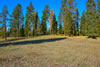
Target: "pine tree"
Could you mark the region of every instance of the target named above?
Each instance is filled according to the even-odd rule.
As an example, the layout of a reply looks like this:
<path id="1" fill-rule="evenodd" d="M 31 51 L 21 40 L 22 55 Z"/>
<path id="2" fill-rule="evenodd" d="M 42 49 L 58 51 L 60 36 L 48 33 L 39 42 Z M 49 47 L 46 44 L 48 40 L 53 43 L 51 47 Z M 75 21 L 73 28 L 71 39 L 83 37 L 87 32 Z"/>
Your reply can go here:
<path id="1" fill-rule="evenodd" d="M 32 4 L 32 2 L 30 2 L 29 6 L 25 9 L 27 9 L 26 13 L 26 17 L 25 30 L 25 36 L 29 36 L 28 37 L 31 35 L 32 37 L 32 30 L 34 22 L 33 16 L 34 8 Z"/>
<path id="2" fill-rule="evenodd" d="M 64 21 L 64 12 L 66 4 L 66 1 L 68 0 L 62 0 L 61 5 L 61 6 L 58 18 L 59 20 L 59 24 L 60 22 L 58 32 L 59 34 L 63 34 L 63 28 L 62 24 L 64 24 L 64 27 L 66 26 L 63 21 Z M 64 29 L 65 29 L 66 28 L 64 28 Z M 65 32 L 65 31 L 64 30 L 64 32 Z"/>
<path id="3" fill-rule="evenodd" d="M 37 35 L 41 35 L 41 25 L 39 17 L 38 16 L 37 28 Z"/>
<path id="4" fill-rule="evenodd" d="M 20 37 L 24 37 L 25 36 L 24 31 L 24 27 L 22 26 L 19 31 L 19 35 Z"/>
<path id="5" fill-rule="evenodd" d="M 85 11 L 83 11 L 80 22 L 80 35 L 81 35 L 85 36 L 86 34 L 86 16 Z"/>
<path id="6" fill-rule="evenodd" d="M 60 22 L 58 32 L 59 34 L 63 34 L 63 28 L 61 23 Z"/>
<path id="7" fill-rule="evenodd" d="M 86 18 L 86 26 L 87 30 L 86 28 L 86 33 L 89 37 L 93 37 L 97 36 L 96 31 L 96 25 L 95 27 L 96 23 L 96 4 L 94 0 L 89 0 L 87 1 L 87 5 Z"/>
<path id="8" fill-rule="evenodd" d="M 67 35 L 75 35 L 75 23 L 74 12 L 76 8 L 74 6 L 77 4 L 73 2 L 75 1 L 73 0 L 68 0 L 67 2 L 67 6 L 65 6 L 65 7 L 64 11 L 65 9 L 64 16 L 64 21 L 63 19 L 64 23 L 64 34 Z"/>
<path id="9" fill-rule="evenodd" d="M 66 5 L 66 1 L 68 0 L 62 0 L 61 5 L 61 6 L 59 14 L 59 18 L 58 16 L 59 20 L 60 23 L 63 22 L 64 13 L 64 9 Z"/>
<path id="10" fill-rule="evenodd" d="M 50 19 L 49 17 L 50 23 L 50 34 L 52 34 L 52 33 L 53 27 L 52 29 L 53 25 L 52 27 L 53 23 L 53 9 L 51 9 L 50 12 Z"/>
<path id="11" fill-rule="evenodd" d="M 77 8 L 76 10 L 75 21 L 75 35 L 77 35 L 78 37 L 79 33 L 79 13 Z"/>
<path id="12" fill-rule="evenodd" d="M 22 27 L 23 21 L 23 17 L 22 8 L 20 4 L 18 4 L 14 9 L 12 13 L 12 15 L 10 21 L 11 31 L 11 35 L 14 36 L 20 36 L 20 32 L 19 32 Z"/>
<path id="13" fill-rule="evenodd" d="M 42 35 L 42 28 L 41 23 L 38 23 L 38 35 Z"/>
<path id="14" fill-rule="evenodd" d="M 3 30 L 1 25 L 0 23 L 0 38 L 5 38 L 3 37 L 4 33 L 3 35 Z M 1 23 L 1 20 L 0 22 Z"/>
<path id="15" fill-rule="evenodd" d="M 38 27 L 37 29 L 38 25 L 38 13 L 35 13 L 34 18 L 33 16 L 34 20 L 33 31 L 33 35 L 36 36 L 37 36 L 37 33 L 38 29 L 37 31 Z"/>
<path id="16" fill-rule="evenodd" d="M 52 30 L 53 35 L 54 34 L 57 34 L 57 25 L 56 16 L 54 14 L 53 19 Z"/>
<path id="17" fill-rule="evenodd" d="M 24 16 L 22 16 L 22 17 L 21 21 L 22 19 L 22 24 L 20 25 L 19 34 L 20 37 L 24 37 L 25 36 L 24 27 Z"/>
<path id="18" fill-rule="evenodd" d="M 47 29 L 46 22 L 48 20 L 49 14 L 49 8 L 47 4 L 45 8 L 46 9 L 44 9 L 42 18 L 41 27 L 42 34 L 45 35 L 47 33 Z"/>
<path id="19" fill-rule="evenodd" d="M 71 30 L 70 21 L 68 17 L 67 19 L 68 15 L 70 18 L 70 13 L 67 14 L 68 11 L 66 10 L 68 10 L 66 5 L 64 8 L 65 12 L 63 13 L 65 14 L 63 19 L 64 27 L 64 34 L 66 35 L 70 35 L 70 28 Z"/>
<path id="20" fill-rule="evenodd" d="M 29 36 L 30 26 L 28 20 L 29 16 L 28 18 L 28 14 L 26 14 L 26 18 L 25 29 L 25 36 Z"/>
<path id="21" fill-rule="evenodd" d="M 8 11 L 7 6 L 4 6 L 1 14 L 0 13 L 0 17 L 2 20 L 0 22 L 1 26 L 0 24 L 1 28 L 0 26 L 1 30 L 0 31 L 1 35 L 5 38 L 6 41 L 7 37 L 7 23 L 8 17 L 7 19 L 8 13 Z"/>
<path id="22" fill-rule="evenodd" d="M 99 38 L 100 36 L 100 0 L 97 0 L 98 4 L 97 15 L 97 19 L 96 17 L 97 21 L 97 31 Z"/>

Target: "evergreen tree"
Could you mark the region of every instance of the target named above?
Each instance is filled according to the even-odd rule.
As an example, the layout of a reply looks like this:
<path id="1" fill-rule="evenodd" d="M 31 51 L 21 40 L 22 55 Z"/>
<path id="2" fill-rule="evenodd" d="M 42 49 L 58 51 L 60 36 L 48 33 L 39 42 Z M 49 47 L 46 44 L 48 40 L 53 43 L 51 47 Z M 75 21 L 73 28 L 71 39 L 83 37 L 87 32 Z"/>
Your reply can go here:
<path id="1" fill-rule="evenodd" d="M 29 36 L 32 35 L 32 30 L 34 22 L 33 16 L 34 8 L 32 4 L 32 2 L 30 2 L 29 6 L 25 9 L 27 9 L 26 13 L 26 17 L 25 30 L 25 36 Z"/>
<path id="2" fill-rule="evenodd" d="M 41 35 L 41 25 L 39 17 L 38 18 L 37 29 L 37 35 Z"/>
<path id="3" fill-rule="evenodd" d="M 97 19 L 96 17 L 97 21 L 97 31 L 99 38 L 100 36 L 100 0 L 97 0 L 98 4 L 97 15 Z"/>
<path id="4" fill-rule="evenodd" d="M 74 16 L 75 8 L 76 3 L 74 3 L 74 0 L 67 0 L 66 3 L 66 5 L 64 7 L 64 15 L 63 19 L 64 25 L 64 34 L 67 35 L 74 35 L 75 33 L 75 20 Z"/>
<path id="5" fill-rule="evenodd" d="M 40 23 L 38 23 L 38 35 L 42 35 L 42 27 Z"/>
<path id="6" fill-rule="evenodd" d="M 22 20 L 21 18 L 22 22 L 22 24 L 20 26 L 19 35 L 20 37 L 24 37 L 25 36 L 24 27 L 24 16 L 22 16 Z"/>
<path id="7" fill-rule="evenodd" d="M 49 8 L 47 4 L 45 8 L 46 9 L 44 9 L 42 18 L 41 27 L 42 34 L 45 35 L 47 33 L 47 29 L 46 22 L 48 20 L 49 14 Z"/>
<path id="8" fill-rule="evenodd" d="M 19 32 L 20 37 L 24 37 L 25 36 L 24 31 L 24 27 L 22 25 L 22 29 L 21 27 L 19 31 L 20 33 Z"/>
<path id="9" fill-rule="evenodd" d="M 30 26 L 28 20 L 29 16 L 28 18 L 28 14 L 26 14 L 26 18 L 25 29 L 25 36 L 29 36 Z"/>
<path id="10" fill-rule="evenodd" d="M 53 28 L 52 24 L 53 26 L 53 9 L 51 9 L 50 12 L 50 19 L 49 17 L 50 21 L 50 34 L 54 33 L 52 32 L 53 30 L 52 26 Z"/>
<path id="11" fill-rule="evenodd" d="M 56 16 L 54 14 L 53 19 L 52 29 L 53 27 L 52 32 L 53 34 L 57 34 L 57 25 Z"/>
<path id="12" fill-rule="evenodd" d="M 0 29 L 1 28 L 0 32 L 1 34 L 5 39 L 6 41 L 7 37 L 7 23 L 8 17 L 7 19 L 8 13 L 8 11 L 7 6 L 4 6 L 1 14 L 0 15 L 0 20 L 1 18 L 0 25 L 1 23 L 0 27 L 1 25 Z"/>
<path id="13" fill-rule="evenodd" d="M 58 32 L 59 34 L 63 34 L 63 28 L 61 23 L 60 22 Z"/>
<path id="14" fill-rule="evenodd" d="M 59 11 L 59 15 L 58 19 L 59 17 L 59 22 L 63 22 L 64 13 L 64 9 L 66 5 L 66 1 L 68 0 L 62 0 L 61 4 L 60 13 Z"/>
<path id="15" fill-rule="evenodd" d="M 78 37 L 79 33 L 79 13 L 77 8 L 76 10 L 75 21 L 75 35 L 77 35 Z"/>
<path id="16" fill-rule="evenodd" d="M 87 1 L 87 5 L 86 18 L 86 34 L 90 37 L 92 37 L 97 36 L 96 31 L 96 25 L 95 27 L 96 23 L 96 4 L 94 0 L 89 0 Z"/>
<path id="17" fill-rule="evenodd" d="M 14 8 L 10 21 L 11 31 L 11 35 L 14 36 L 20 36 L 20 29 L 22 28 L 23 22 L 23 17 L 22 8 L 20 4 L 19 4 Z"/>
<path id="18" fill-rule="evenodd" d="M 63 27 L 62 24 L 64 24 L 64 27 L 66 26 L 66 24 L 65 25 L 63 21 L 64 21 L 64 10 L 65 10 L 66 2 L 67 0 L 62 0 L 62 2 L 61 2 L 61 8 L 60 8 L 59 16 L 58 16 L 59 22 L 60 24 L 59 24 L 59 29 L 58 29 L 59 34 L 63 34 Z M 66 29 L 64 28 L 64 29 Z M 65 32 L 65 31 L 64 32 Z"/>
<path id="19" fill-rule="evenodd" d="M 34 20 L 33 31 L 33 35 L 37 36 L 37 33 L 38 29 L 37 31 L 38 27 L 38 13 L 35 13 L 34 17 L 35 16 Z"/>
<path id="20" fill-rule="evenodd" d="M 80 22 L 80 35 L 81 35 L 85 36 L 86 34 L 86 17 L 85 10 L 82 14 L 82 16 Z"/>
<path id="21" fill-rule="evenodd" d="M 3 28 L 0 23 L 0 38 L 4 38 L 4 35 Z M 0 22 L 1 24 L 1 20 Z"/>

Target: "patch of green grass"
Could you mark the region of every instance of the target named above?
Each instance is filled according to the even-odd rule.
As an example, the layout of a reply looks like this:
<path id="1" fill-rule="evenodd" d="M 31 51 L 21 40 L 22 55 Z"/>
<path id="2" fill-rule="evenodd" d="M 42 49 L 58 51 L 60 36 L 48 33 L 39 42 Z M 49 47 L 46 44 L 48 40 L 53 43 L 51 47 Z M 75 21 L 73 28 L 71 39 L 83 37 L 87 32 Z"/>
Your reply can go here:
<path id="1" fill-rule="evenodd" d="M 5 46 L 1 46 L 0 49 L 0 67 L 13 67 L 17 66 L 20 67 L 31 67 L 29 66 L 36 67 L 49 67 L 47 66 L 54 67 L 100 67 L 100 39 L 89 39 L 77 37 L 75 38 L 71 38 L 69 37 L 65 39 L 65 36 L 39 36 L 41 37 L 30 38 L 22 40 L 12 41 L 11 45 Z M 37 41 L 35 42 L 33 44 L 33 41 Z M 14 45 L 15 43 L 16 45 Z M 16 43 L 17 41 L 17 44 Z M 37 43 L 38 42 L 40 43 Z"/>

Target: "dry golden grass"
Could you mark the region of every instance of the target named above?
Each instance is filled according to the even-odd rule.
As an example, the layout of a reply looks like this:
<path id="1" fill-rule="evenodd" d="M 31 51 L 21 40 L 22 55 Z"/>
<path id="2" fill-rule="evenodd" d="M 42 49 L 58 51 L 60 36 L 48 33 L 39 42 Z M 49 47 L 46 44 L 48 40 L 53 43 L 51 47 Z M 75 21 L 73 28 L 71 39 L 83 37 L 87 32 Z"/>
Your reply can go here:
<path id="1" fill-rule="evenodd" d="M 64 38 L 67 36 L 54 36 L 50 35 L 52 36 L 42 36 L 33 38 L 29 38 L 27 39 L 14 41 L 10 43 L 6 43 L 9 45 L 4 46 L 0 46 L 0 67 L 100 67 L 100 39 L 89 39 L 82 37 L 83 38 L 79 37 L 67 37 L 67 39 Z M 0 45 L 5 44 L 3 43 L 1 44 Z M 56 39 L 53 39 L 54 38 Z"/>
<path id="2" fill-rule="evenodd" d="M 67 37 L 72 39 L 74 38 L 79 39 L 87 39 L 89 37 L 85 36 L 75 36 L 73 37 Z"/>

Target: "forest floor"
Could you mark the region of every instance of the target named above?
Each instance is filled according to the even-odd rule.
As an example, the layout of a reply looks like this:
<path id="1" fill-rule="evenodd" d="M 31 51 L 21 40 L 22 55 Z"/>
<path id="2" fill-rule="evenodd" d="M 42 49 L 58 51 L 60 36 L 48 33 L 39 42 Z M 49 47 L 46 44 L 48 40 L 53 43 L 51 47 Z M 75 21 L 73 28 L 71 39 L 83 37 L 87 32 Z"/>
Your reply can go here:
<path id="1" fill-rule="evenodd" d="M 18 40 L 4 42 L 0 42 L 0 67 L 100 67 L 100 40 L 99 38 L 95 39 L 90 39 L 92 38 L 88 39 L 87 37 L 73 37 L 57 36 L 38 36 L 40 37 L 29 38 Z"/>

